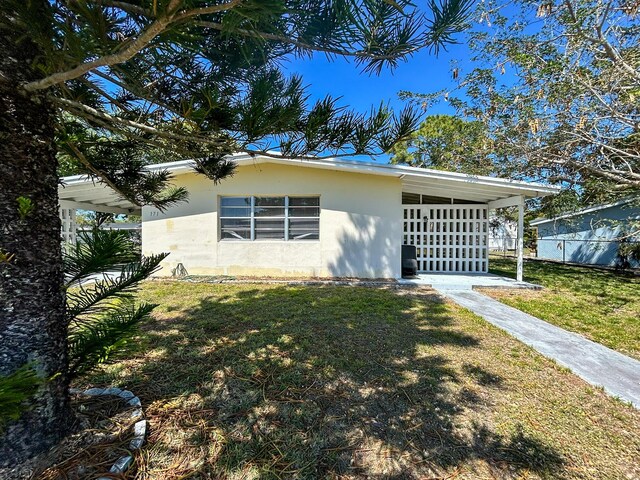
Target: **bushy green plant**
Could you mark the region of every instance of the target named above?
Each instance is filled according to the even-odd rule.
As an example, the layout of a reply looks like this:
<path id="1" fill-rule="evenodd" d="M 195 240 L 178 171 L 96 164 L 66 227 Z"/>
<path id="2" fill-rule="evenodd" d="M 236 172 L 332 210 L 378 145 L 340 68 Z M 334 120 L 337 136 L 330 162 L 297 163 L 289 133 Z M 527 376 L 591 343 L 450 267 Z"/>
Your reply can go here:
<path id="1" fill-rule="evenodd" d="M 640 242 L 629 241 L 625 239 L 620 242 L 618 246 L 617 257 L 616 261 L 618 268 L 627 269 L 632 267 L 632 263 L 640 264 Z"/>
<path id="2" fill-rule="evenodd" d="M 89 233 L 81 234 L 76 245 L 67 249 L 64 259 L 66 277 L 67 301 L 66 317 L 69 323 L 69 366 L 68 375 L 73 378 L 94 368 L 98 365 L 112 359 L 125 349 L 136 332 L 139 324 L 149 316 L 155 305 L 146 303 L 136 304 L 134 296 L 139 283 L 154 273 L 167 254 L 161 254 L 144 257 L 139 255 L 138 246 L 125 231 L 95 229 Z"/>

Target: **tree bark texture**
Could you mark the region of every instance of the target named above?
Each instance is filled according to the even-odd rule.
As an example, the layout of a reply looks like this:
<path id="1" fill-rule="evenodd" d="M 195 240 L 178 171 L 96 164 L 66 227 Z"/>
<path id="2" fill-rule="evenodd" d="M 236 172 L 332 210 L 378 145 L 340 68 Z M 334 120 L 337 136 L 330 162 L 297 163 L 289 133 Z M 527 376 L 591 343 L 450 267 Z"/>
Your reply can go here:
<path id="1" fill-rule="evenodd" d="M 43 93 L 30 94 L 20 93 L 20 85 L 39 78 L 32 66 L 39 53 L 38 47 L 28 39 L 17 39 L 10 29 L 0 27 L 0 152 L 0 375 L 8 375 L 29 362 L 45 381 L 19 419 L 5 426 L 0 433 L 0 467 L 13 466 L 53 446 L 68 432 L 71 422 L 68 398 L 68 381 L 65 374 L 67 362 L 67 327 L 64 317 L 64 301 L 60 227 L 57 190 L 58 186 L 57 165 L 54 146 L 53 109 Z M 19 209 L 19 197 L 33 207 Z"/>

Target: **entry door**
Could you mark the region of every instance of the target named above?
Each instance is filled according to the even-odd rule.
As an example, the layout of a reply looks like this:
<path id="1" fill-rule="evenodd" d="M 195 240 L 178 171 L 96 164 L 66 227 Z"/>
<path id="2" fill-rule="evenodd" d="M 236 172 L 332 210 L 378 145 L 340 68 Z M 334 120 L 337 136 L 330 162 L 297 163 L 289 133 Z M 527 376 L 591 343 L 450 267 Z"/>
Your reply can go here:
<path id="1" fill-rule="evenodd" d="M 404 244 L 416 246 L 419 272 L 488 272 L 488 205 L 456 205 L 446 204 L 444 205 L 403 205 L 404 215 Z"/>

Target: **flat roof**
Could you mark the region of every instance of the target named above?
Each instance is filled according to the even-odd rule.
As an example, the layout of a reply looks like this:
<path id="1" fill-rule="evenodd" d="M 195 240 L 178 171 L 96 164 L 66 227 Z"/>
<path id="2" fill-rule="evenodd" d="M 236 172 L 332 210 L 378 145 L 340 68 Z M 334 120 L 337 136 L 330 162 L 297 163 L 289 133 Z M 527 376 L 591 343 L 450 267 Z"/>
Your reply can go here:
<path id="1" fill-rule="evenodd" d="M 107 185 L 91 178 L 85 175 L 61 177 L 58 189 L 59 200 L 61 208 L 70 208 L 109 213 L 141 214 L 141 207 L 132 203 L 124 198 L 117 192 Z"/>
<path id="2" fill-rule="evenodd" d="M 401 180 L 403 191 L 410 193 L 426 193 L 430 195 L 485 203 L 520 195 L 530 198 L 545 196 L 557 193 L 560 187 L 515 180 L 485 176 L 479 176 L 415 167 L 331 158 L 325 159 L 301 159 L 262 155 L 236 154 L 229 157 L 239 166 L 248 166 L 269 163 L 364 174 L 394 177 Z M 59 189 L 60 200 L 68 205 L 77 204 L 76 208 L 117 213 L 140 213 L 140 207 L 124 199 L 116 192 L 105 184 L 94 181 L 86 175 L 62 177 Z M 146 166 L 149 171 L 166 170 L 175 175 L 192 173 L 194 164 L 192 159 Z"/>

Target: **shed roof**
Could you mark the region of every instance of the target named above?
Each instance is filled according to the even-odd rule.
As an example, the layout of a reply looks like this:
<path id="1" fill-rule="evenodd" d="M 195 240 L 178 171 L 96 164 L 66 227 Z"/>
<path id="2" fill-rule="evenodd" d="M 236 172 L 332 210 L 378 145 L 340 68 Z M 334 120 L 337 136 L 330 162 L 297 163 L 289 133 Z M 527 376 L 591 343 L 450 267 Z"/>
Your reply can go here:
<path id="1" fill-rule="evenodd" d="M 430 195 L 485 203 L 520 195 L 529 198 L 551 195 L 558 192 L 558 187 L 529 182 L 484 176 L 478 176 L 406 166 L 338 159 L 300 159 L 277 156 L 257 156 L 246 154 L 237 154 L 230 157 L 239 166 L 256 165 L 267 163 L 290 165 L 306 168 L 311 168 L 394 177 L 400 179 L 405 192 L 416 193 L 427 193 Z M 84 175 L 62 178 L 59 194 L 61 202 L 67 202 L 68 205 L 75 204 L 78 208 L 116 213 L 139 213 L 141 208 L 122 198 L 111 188 Z M 185 160 L 147 166 L 148 171 L 167 170 L 175 175 L 193 172 L 193 161 Z"/>
<path id="2" fill-rule="evenodd" d="M 593 206 L 572 212 L 569 212 L 555 217 L 549 218 L 542 218 L 536 219 L 530 222 L 530 226 L 535 226 L 551 222 L 555 222 L 559 220 L 570 218 L 607 209 L 628 204 L 632 202 L 635 198 L 628 198 L 610 203 Z"/>

